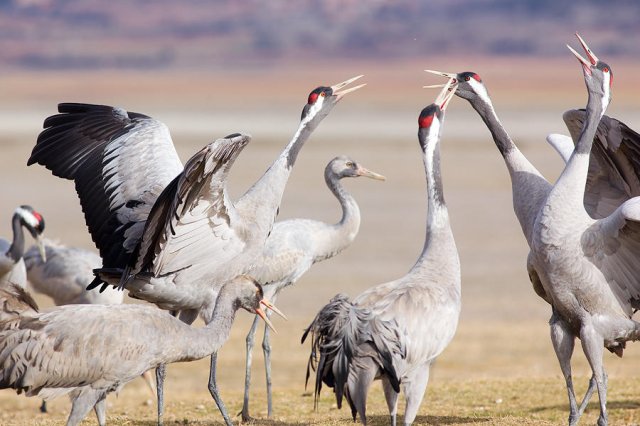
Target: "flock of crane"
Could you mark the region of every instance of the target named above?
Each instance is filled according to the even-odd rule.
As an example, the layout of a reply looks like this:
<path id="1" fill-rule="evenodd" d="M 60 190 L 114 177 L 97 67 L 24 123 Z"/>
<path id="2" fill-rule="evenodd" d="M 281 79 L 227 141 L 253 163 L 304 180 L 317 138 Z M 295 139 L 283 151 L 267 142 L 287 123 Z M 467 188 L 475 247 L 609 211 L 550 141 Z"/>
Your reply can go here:
<path id="1" fill-rule="evenodd" d="M 257 315 L 248 335 L 243 420 L 249 420 L 250 359 L 259 316 L 266 322 L 263 346 L 267 376 L 268 416 L 272 414 L 269 328 L 271 312 L 281 313 L 272 305 L 281 290 L 295 283 L 313 264 L 335 256 L 353 242 L 361 222 L 357 203 L 341 184 L 342 178 L 362 176 L 381 180 L 385 178 L 345 156 L 336 157 L 325 167 L 325 182 L 342 206 L 342 219 L 334 225 L 304 218 L 275 222 L 285 187 L 302 145 L 340 99 L 364 85 L 348 88 L 359 76 L 329 87 L 318 87 L 310 93 L 295 135 L 263 176 L 237 200 L 232 201 L 226 191 L 227 174 L 239 154 L 252 138 L 236 133 L 208 144 L 182 166 L 166 126 L 147 116 L 104 105 L 59 104 L 59 114 L 48 117 L 27 164 L 42 164 L 56 176 L 74 181 L 89 231 L 101 256 L 43 240 L 44 218 L 30 206 L 18 206 L 12 219 L 13 241 L 0 243 L 0 386 L 45 399 L 70 394 L 72 406 L 67 425 L 76 425 L 94 408 L 100 425 L 105 424 L 105 396 L 155 367 L 158 403 L 158 423 L 162 424 L 165 364 L 211 357 L 209 388 L 227 425 L 232 424 L 216 385 L 216 354 L 227 338 L 237 310 L 241 308 Z M 454 94 L 468 101 L 488 127 L 510 173 L 514 210 L 530 249 L 527 267 L 535 292 L 551 305 L 550 335 L 569 392 L 569 425 L 576 425 L 596 389 L 600 400 L 599 426 L 607 424 L 606 398 L 607 378 L 602 362 L 604 348 L 622 357 L 626 342 L 640 339 L 640 324 L 631 318 L 640 303 L 640 135 L 604 113 L 611 99 L 612 70 L 577 36 L 587 58 L 570 48 L 581 64 L 588 95 L 586 109 L 566 112 L 564 118 L 572 137 L 551 134 L 547 139 L 567 162 L 557 182 L 549 183 L 518 149 L 500 123 L 481 78 L 471 71 L 457 74 L 429 71 L 447 78 L 438 97 L 419 113 L 418 136 L 426 170 L 428 210 L 425 244 L 417 262 L 404 277 L 372 287 L 352 300 L 340 293 L 321 309 L 301 338 L 313 340 L 307 375 L 314 369 L 316 403 L 323 384 L 333 388 L 339 408 L 345 396 L 354 418 L 365 424 L 367 392 L 374 379 L 381 379 L 392 425 L 396 424 L 398 396 L 402 390 L 406 399 L 404 425 L 413 423 L 426 390 L 431 365 L 454 337 L 461 308 L 460 264 L 443 192 L 439 147 L 446 110 Z M 586 395 L 578 402 L 573 387 L 570 362 L 577 337 L 593 371 Z M 34 290 L 50 295 L 59 306 L 41 313 L 25 287 L 28 279 Z M 122 288 L 135 298 L 156 304 L 122 304 Z M 24 227 L 39 244 L 25 253 Z M 206 324 L 202 329 L 190 326 L 199 315 Z"/>

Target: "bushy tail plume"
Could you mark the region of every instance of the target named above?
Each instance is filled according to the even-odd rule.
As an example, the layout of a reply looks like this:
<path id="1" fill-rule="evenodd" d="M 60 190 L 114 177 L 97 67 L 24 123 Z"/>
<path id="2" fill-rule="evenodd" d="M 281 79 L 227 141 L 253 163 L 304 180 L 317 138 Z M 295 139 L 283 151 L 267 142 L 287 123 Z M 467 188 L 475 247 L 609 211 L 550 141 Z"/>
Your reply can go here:
<path id="1" fill-rule="evenodd" d="M 345 393 L 354 413 L 347 386 L 351 369 L 356 371 L 363 365 L 371 365 L 371 363 L 359 363 L 357 359 L 367 357 L 373 360 L 380 373 L 387 376 L 394 389 L 398 392 L 400 382 L 393 361 L 405 357 L 404 345 L 401 341 L 396 321 L 387 321 L 379 319 L 369 309 L 356 306 L 351 303 L 346 295 L 338 294 L 325 306 L 320 311 L 302 336 L 302 343 L 310 332 L 312 336 L 312 348 L 307 368 L 306 381 L 308 382 L 312 369 L 316 371 L 314 407 L 317 407 L 317 402 L 323 382 L 334 389 L 338 408 L 342 406 L 342 399 Z"/>

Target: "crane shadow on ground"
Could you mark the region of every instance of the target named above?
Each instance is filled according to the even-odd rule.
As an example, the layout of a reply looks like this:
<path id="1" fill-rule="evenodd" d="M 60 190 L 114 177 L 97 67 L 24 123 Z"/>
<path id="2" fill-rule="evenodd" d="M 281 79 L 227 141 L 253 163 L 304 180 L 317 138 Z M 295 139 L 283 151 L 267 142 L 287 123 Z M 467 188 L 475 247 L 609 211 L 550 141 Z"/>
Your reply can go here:
<path id="1" fill-rule="evenodd" d="M 301 422 L 281 421 L 266 419 L 256 419 L 252 421 L 244 423 L 240 422 L 239 420 L 233 419 L 233 423 L 239 425 L 271 426 L 304 426 L 310 424 L 307 422 Z M 163 422 L 164 426 L 182 426 L 186 424 L 193 426 L 225 426 L 225 423 L 221 419 L 220 421 L 214 420 L 193 420 L 185 418 L 186 419 L 178 420 L 180 419 L 165 421 Z M 148 420 L 140 421 L 133 420 L 127 422 L 128 425 L 135 426 L 157 426 L 157 421 L 152 421 Z"/>
<path id="2" fill-rule="evenodd" d="M 414 420 L 414 424 L 429 425 L 467 424 L 488 422 L 492 419 L 488 417 L 473 417 L 451 416 L 437 416 L 431 415 L 423 416 L 419 415 Z M 379 425 L 389 425 L 390 419 L 388 415 L 375 415 L 371 416 L 367 416 L 367 424 L 372 426 Z M 403 419 L 402 415 L 397 418 L 399 425 Z"/>
<path id="3" fill-rule="evenodd" d="M 640 401 L 632 400 L 614 400 L 612 401 L 607 401 L 607 410 L 635 410 L 640 409 Z M 528 411 L 532 413 L 538 413 L 546 411 L 551 411 L 564 410 L 569 411 L 568 402 L 567 403 L 545 406 L 533 408 Z M 589 403 L 585 411 L 593 410 L 598 411 L 599 409 L 599 403 L 596 394 Z"/>

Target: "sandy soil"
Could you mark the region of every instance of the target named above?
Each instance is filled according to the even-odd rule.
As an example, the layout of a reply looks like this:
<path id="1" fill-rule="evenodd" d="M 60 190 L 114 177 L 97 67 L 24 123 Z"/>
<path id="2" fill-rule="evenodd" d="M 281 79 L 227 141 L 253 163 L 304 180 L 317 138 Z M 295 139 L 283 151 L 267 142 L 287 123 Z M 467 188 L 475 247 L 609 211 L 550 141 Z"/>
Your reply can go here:
<path id="1" fill-rule="evenodd" d="M 534 61 L 480 63 L 453 58 L 440 62 L 391 64 L 384 67 L 370 63 L 349 64 L 331 69 L 310 66 L 217 75 L 168 73 L 152 75 L 109 72 L 89 74 L 6 74 L 0 80 L 3 102 L 0 108 L 0 195 L 0 235 L 10 236 L 10 217 L 16 205 L 28 203 L 44 214 L 47 224 L 46 235 L 72 245 L 92 247 L 72 184 L 54 177 L 41 166 L 26 167 L 26 161 L 45 117 L 55 112 L 56 101 L 84 101 L 119 105 L 151 115 L 169 125 L 182 160 L 213 138 L 236 131 L 250 132 L 255 138 L 233 167 L 230 186 L 235 197 L 260 176 L 294 132 L 307 93 L 319 83 L 331 84 L 363 72 L 369 87 L 348 97 L 328 116 L 300 154 L 282 205 L 280 218 L 309 217 L 333 222 L 339 218 L 339 207 L 323 184 L 324 165 L 335 155 L 348 154 L 369 168 L 387 176 L 386 183 L 363 179 L 347 182 L 362 210 L 362 224 L 358 240 L 339 257 L 317 265 L 278 300 L 279 307 L 292 317 L 289 322 L 275 321 L 280 332 L 273 340 L 274 388 L 296 398 L 302 393 L 308 348 L 298 345 L 302 329 L 337 291 L 355 295 L 365 288 L 403 275 L 419 255 L 424 237 L 426 207 L 424 170 L 416 137 L 416 118 L 421 108 L 431 102 L 437 93 L 419 88 L 439 80 L 420 71 L 428 66 L 451 71 L 473 68 L 484 77 L 503 122 L 525 154 L 552 181 L 562 168 L 557 154 L 543 141 L 547 133 L 565 130 L 560 116 L 564 110 L 585 105 L 585 93 L 578 64 L 569 60 L 540 64 Z M 553 383 L 556 408 L 561 414 L 567 404 L 560 374 L 548 337 L 549 307 L 532 292 L 525 269 L 526 245 L 512 210 L 508 173 L 483 124 L 467 104 L 458 98 L 448 112 L 442 150 L 445 191 L 463 269 L 463 309 L 457 336 L 440 359 L 431 378 L 437 388 L 483 382 L 532 380 L 542 388 Z M 184 404 L 217 420 L 206 392 L 207 361 L 171 367 L 167 387 L 168 413 Z M 245 313 L 238 318 L 231 340 L 222 350 L 220 382 L 233 407 L 240 407 L 243 378 L 244 336 L 251 319 Z M 639 128 L 637 96 L 633 71 L 638 64 L 624 62 L 618 66 L 610 115 L 622 118 L 632 127 Z M 1 423 L 24 422 L 36 415 L 37 400 L 0 392 Z M 140 382 L 113 402 L 112 414 L 125 418 L 151 415 L 155 408 L 141 406 L 148 397 Z M 637 377 L 640 347 L 632 344 L 621 361 L 607 354 L 606 364 L 612 380 Z M 260 355 L 255 354 L 255 396 L 264 389 Z M 588 369 L 578 348 L 575 375 L 588 378 Z M 51 405 L 59 420 L 63 418 L 69 403 L 64 398 Z M 424 403 L 420 414 L 429 415 L 429 403 Z M 377 410 L 385 420 L 384 403 Z M 265 415 L 261 407 L 255 408 L 255 415 Z M 426 419 L 424 424 L 439 423 L 437 419 Z M 347 410 L 338 415 L 348 419 Z M 304 402 L 311 411 L 309 397 Z"/>

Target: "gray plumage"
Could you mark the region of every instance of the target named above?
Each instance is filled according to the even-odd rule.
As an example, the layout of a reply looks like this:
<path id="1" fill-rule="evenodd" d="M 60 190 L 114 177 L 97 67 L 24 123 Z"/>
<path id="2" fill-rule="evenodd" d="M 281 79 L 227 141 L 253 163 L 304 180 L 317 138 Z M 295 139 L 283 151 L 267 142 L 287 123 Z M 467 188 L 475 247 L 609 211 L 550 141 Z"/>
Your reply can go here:
<path id="1" fill-rule="evenodd" d="M 207 324 L 211 319 L 218 291 L 225 282 L 239 274 L 250 273 L 273 225 L 284 190 L 299 151 L 314 129 L 345 94 L 360 87 L 342 90 L 357 77 L 330 87 L 319 87 L 310 94 L 295 135 L 269 169 L 240 199 L 233 203 L 226 192 L 226 180 L 231 166 L 250 139 L 248 135 L 234 134 L 209 144 L 191 158 L 182 168 L 166 126 L 147 116 L 107 106 L 80 104 L 59 104 L 60 114 L 48 117 L 27 164 L 39 163 L 51 170 L 54 175 L 74 180 L 89 230 L 104 262 L 92 287 L 103 283 L 126 288 L 131 296 L 153 303 L 163 309 L 179 311 L 181 320 L 191 324 L 200 313 Z M 215 382 L 215 353 L 212 357 L 209 388 L 228 425 L 232 424 L 220 397 Z M 161 376 L 157 392 L 161 400 Z"/>
<path id="2" fill-rule="evenodd" d="M 12 329 L 16 327 L 21 317 L 32 316 L 38 313 L 39 309 L 37 304 L 30 294 L 22 287 L 16 284 L 9 284 L 0 288 L 0 331 Z"/>
<path id="3" fill-rule="evenodd" d="M 340 407 L 343 394 L 349 403 L 354 420 L 359 416 L 362 423 L 366 425 L 366 400 L 369 387 L 374 379 L 381 379 L 392 423 L 396 425 L 397 403 L 400 390 L 404 391 L 406 402 L 404 422 L 407 426 L 413 422 L 427 386 L 430 366 L 452 339 L 456 331 L 461 305 L 460 268 L 458 254 L 451 230 L 441 182 L 439 143 L 445 108 L 452 95 L 446 87 L 435 102 L 422 111 L 419 118 L 419 140 L 423 151 L 427 185 L 428 210 L 426 236 L 423 250 L 416 263 L 404 277 L 369 289 L 351 301 L 344 295 L 335 296 L 329 304 L 322 308 L 303 336 L 302 341 L 312 332 L 312 350 L 309 365 L 316 368 L 316 402 L 323 383 L 333 388 Z"/>
<path id="4" fill-rule="evenodd" d="M 357 203 L 340 182 L 342 178 L 363 176 L 384 181 L 383 176 L 366 169 L 347 156 L 340 156 L 331 160 L 327 165 L 324 173 L 326 184 L 340 203 L 342 210 L 342 217 L 338 223 L 332 224 L 310 219 L 294 219 L 276 222 L 265 244 L 263 251 L 256 264 L 253 275 L 262 285 L 268 299 L 275 302 L 280 291 L 286 287 L 292 285 L 315 263 L 331 258 L 345 249 L 354 241 L 360 227 L 360 211 Z M 249 394 L 251 375 L 252 351 L 258 321 L 254 320 L 246 339 L 247 347 L 244 404 L 243 402 L 242 417 L 244 421 L 249 420 Z M 267 396 L 268 416 L 272 415 L 270 345 L 269 329 L 265 328 L 262 344 L 267 378 Z"/>
<path id="5" fill-rule="evenodd" d="M 46 255 L 46 263 L 42 258 L 37 247 L 33 246 L 25 253 L 24 258 L 29 283 L 31 288 L 36 292 L 50 297 L 56 305 L 77 304 L 120 304 L 123 300 L 123 292 L 111 287 L 105 289 L 101 292 L 95 291 L 86 291 L 87 286 L 93 281 L 93 270 L 102 267 L 101 257 L 95 252 L 76 247 L 69 247 L 54 241 L 45 239 L 44 243 Z"/>
<path id="6" fill-rule="evenodd" d="M 37 212 L 30 206 L 24 205 L 16 208 L 11 220 L 13 236 L 11 242 L 4 239 L 0 238 L 0 287 L 8 286 L 14 284 L 26 289 L 27 276 L 23 258 L 25 242 L 23 228 L 26 228 L 37 242 L 40 250 L 43 250 L 41 239 L 41 235 L 44 230 L 44 220 L 41 214 Z"/>
<path id="7" fill-rule="evenodd" d="M 166 312 L 147 305 L 66 305 L 41 313 L 21 317 L 18 324 L 12 329 L 0 331 L 0 388 L 12 388 L 29 396 L 38 395 L 47 399 L 70 393 L 74 399 L 67 425 L 79 424 L 91 408 L 95 409 L 100 426 L 105 424 L 105 399 L 107 394 L 117 390 L 124 384 L 148 370 L 164 363 L 191 361 L 205 357 L 218 349 L 227 338 L 237 309 L 242 308 L 250 312 L 263 314 L 260 308 L 262 301 L 262 289 L 254 280 L 246 276 L 239 276 L 221 288 L 212 320 L 203 328 L 191 328 Z"/>
<path id="8" fill-rule="evenodd" d="M 589 95 L 586 121 L 583 113 L 570 111 L 564 116 L 571 133 L 578 140 L 575 150 L 567 145 L 567 139 L 561 139 L 555 148 L 569 161 L 555 185 L 551 185 L 528 161 L 515 146 L 497 119 L 486 90 L 475 72 L 452 75 L 460 81 L 458 94 L 469 101 L 484 120 L 505 160 L 511 176 L 514 210 L 531 250 L 527 259 L 527 269 L 535 292 L 552 306 L 551 339 L 566 381 L 570 405 L 569 425 L 576 425 L 596 386 L 600 394 L 600 425 L 607 423 L 606 406 L 606 376 L 602 367 L 602 351 L 604 347 L 622 356 L 625 340 L 636 339 L 636 323 L 629 317 L 639 305 L 640 287 L 637 257 L 640 253 L 640 238 L 636 233 L 639 199 L 635 198 L 640 168 L 636 166 L 638 138 L 636 133 L 607 118 L 598 124 L 610 99 L 611 69 L 599 61 L 578 35 L 589 61 L 574 52 L 582 64 Z M 584 352 L 592 367 L 593 375 L 588 390 L 579 407 L 573 390 L 570 362 L 576 336 L 581 339 Z M 450 77 L 450 73 L 438 73 Z"/>

